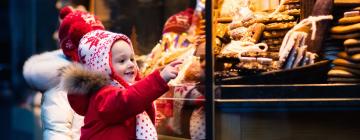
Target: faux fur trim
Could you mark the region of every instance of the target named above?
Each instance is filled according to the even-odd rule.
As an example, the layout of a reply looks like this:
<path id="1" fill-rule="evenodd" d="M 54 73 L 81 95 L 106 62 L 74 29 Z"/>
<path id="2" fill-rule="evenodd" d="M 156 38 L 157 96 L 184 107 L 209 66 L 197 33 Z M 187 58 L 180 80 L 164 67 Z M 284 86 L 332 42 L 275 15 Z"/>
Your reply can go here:
<path id="1" fill-rule="evenodd" d="M 61 87 L 68 91 L 68 94 L 89 94 L 93 93 L 97 90 L 106 85 L 110 85 L 111 81 L 109 76 L 103 73 L 92 71 L 90 70 L 78 63 L 74 63 L 61 70 L 62 77 L 61 82 Z"/>

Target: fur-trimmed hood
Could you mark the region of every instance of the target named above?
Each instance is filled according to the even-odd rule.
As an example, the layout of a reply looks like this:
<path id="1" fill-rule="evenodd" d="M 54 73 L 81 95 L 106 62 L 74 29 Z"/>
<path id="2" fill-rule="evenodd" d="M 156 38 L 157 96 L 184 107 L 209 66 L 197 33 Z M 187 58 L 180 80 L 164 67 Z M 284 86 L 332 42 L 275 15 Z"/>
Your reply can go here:
<path id="1" fill-rule="evenodd" d="M 102 87 L 111 83 L 110 77 L 106 74 L 98 72 L 92 71 L 88 69 L 82 65 L 78 63 L 72 63 L 72 64 L 62 70 L 61 75 L 62 73 L 61 82 L 61 86 L 64 90 L 68 92 L 68 100 L 71 107 L 77 114 L 84 116 L 87 112 L 90 98 L 90 95 L 94 93 Z"/>
<path id="2" fill-rule="evenodd" d="M 65 55 L 63 54 L 61 50 L 55 50 L 55 51 L 40 53 L 42 54 L 37 54 L 32 56 L 25 61 L 23 68 L 23 75 L 28 85 L 37 90 L 44 91 L 46 91 L 56 86 L 60 81 L 59 69 L 63 68 L 71 63 L 70 61 L 66 59 Z"/>
<path id="3" fill-rule="evenodd" d="M 70 95 L 72 94 L 85 95 L 90 94 L 94 92 L 104 86 L 107 85 L 111 84 L 111 82 L 110 77 L 106 74 L 100 72 L 92 71 L 88 69 L 84 66 L 78 63 L 73 63 L 63 69 L 62 68 L 61 75 L 62 73 L 61 84 L 62 88 L 66 90 Z"/>

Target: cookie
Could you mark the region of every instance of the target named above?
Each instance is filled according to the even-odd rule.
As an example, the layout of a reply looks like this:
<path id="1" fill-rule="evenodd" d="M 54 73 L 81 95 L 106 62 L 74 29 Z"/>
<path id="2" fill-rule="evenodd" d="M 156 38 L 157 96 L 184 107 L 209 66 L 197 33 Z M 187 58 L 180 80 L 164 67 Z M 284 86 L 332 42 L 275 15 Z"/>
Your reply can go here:
<path id="1" fill-rule="evenodd" d="M 268 51 L 271 52 L 279 52 L 281 45 L 269 45 L 268 47 Z"/>
<path id="2" fill-rule="evenodd" d="M 295 9 L 300 9 L 301 7 L 300 3 L 294 3 L 292 4 L 282 5 L 279 10 L 281 12 L 286 10 Z"/>
<path id="3" fill-rule="evenodd" d="M 241 54 L 241 57 L 251 57 L 266 58 L 270 58 L 274 60 L 277 60 L 278 58 L 278 52 L 245 52 Z"/>
<path id="4" fill-rule="evenodd" d="M 283 38 L 273 38 L 269 39 L 266 39 L 262 41 L 268 45 L 281 45 L 281 44 L 283 40 Z"/>
<path id="5" fill-rule="evenodd" d="M 344 34 L 351 33 L 355 33 L 360 31 L 360 23 L 355 23 L 357 24 L 346 25 L 342 25 L 336 26 L 331 28 L 331 33 L 338 34 Z"/>
<path id="6" fill-rule="evenodd" d="M 300 0 L 285 0 L 284 4 L 286 5 L 289 4 L 299 4 L 300 2 Z"/>
<path id="7" fill-rule="evenodd" d="M 360 32 L 355 33 L 343 34 L 333 34 L 332 33 L 331 38 L 336 39 L 346 39 L 359 38 L 360 36 Z"/>
<path id="8" fill-rule="evenodd" d="M 266 31 L 279 30 L 290 29 L 296 25 L 298 23 L 294 22 L 283 22 L 279 23 L 272 23 L 265 25 L 265 29 Z"/>
<path id="9" fill-rule="evenodd" d="M 360 39 L 354 39 L 353 38 L 345 40 L 343 44 L 345 45 L 343 46 L 348 46 L 359 45 L 360 47 Z"/>
<path id="10" fill-rule="evenodd" d="M 257 24 L 258 23 L 262 23 L 267 24 L 275 22 L 282 22 L 293 21 L 295 20 L 294 16 L 292 16 L 285 14 L 279 13 L 277 14 L 276 14 L 272 16 L 266 15 L 268 16 L 263 16 L 259 18 L 256 19 Z"/>
<path id="11" fill-rule="evenodd" d="M 253 39 L 255 43 L 259 42 L 260 39 L 262 34 L 263 34 L 265 27 L 265 25 L 261 23 L 255 23 L 255 24 L 249 27 L 249 29 L 250 27 L 253 33 L 252 37 L 252 41 Z"/>
<path id="12" fill-rule="evenodd" d="M 356 75 L 355 75 L 350 72 L 344 70 L 338 69 L 332 69 L 328 72 L 328 76 L 331 77 L 340 77 L 349 78 L 356 77 Z"/>
<path id="13" fill-rule="evenodd" d="M 336 58 L 338 59 L 335 59 L 332 63 L 337 66 L 342 66 L 356 69 L 360 69 L 360 65 L 356 63 L 340 58 Z"/>
<path id="14" fill-rule="evenodd" d="M 263 38 L 266 39 L 277 38 L 284 37 L 289 30 L 276 30 L 272 31 L 264 31 L 263 34 Z"/>
<path id="15" fill-rule="evenodd" d="M 301 10 L 299 9 L 289 9 L 291 10 L 286 10 L 282 12 L 281 13 L 293 16 L 300 16 L 301 12 Z"/>
<path id="16" fill-rule="evenodd" d="M 360 15 L 357 16 L 347 17 L 340 18 L 338 23 L 343 25 L 346 24 L 353 24 L 360 23 Z"/>

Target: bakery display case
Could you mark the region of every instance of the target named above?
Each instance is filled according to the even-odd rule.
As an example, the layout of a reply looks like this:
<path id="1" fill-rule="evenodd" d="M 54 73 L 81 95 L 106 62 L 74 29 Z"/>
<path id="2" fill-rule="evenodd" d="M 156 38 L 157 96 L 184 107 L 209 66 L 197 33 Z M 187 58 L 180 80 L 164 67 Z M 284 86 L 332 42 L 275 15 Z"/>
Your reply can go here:
<path id="1" fill-rule="evenodd" d="M 360 38 L 358 25 L 360 15 L 359 11 L 360 2 L 348 0 L 202 0 L 195 0 L 196 6 L 192 9 L 184 8 L 175 12 L 164 21 L 164 28 L 157 33 L 151 33 L 161 37 L 152 44 L 140 42 L 139 47 L 142 43 L 152 47 L 142 66 L 144 75 L 171 62 L 176 59 L 180 59 L 185 62 L 181 69 L 178 77 L 170 83 L 170 90 L 156 101 L 157 109 L 157 130 L 159 134 L 159 139 L 285 139 L 358 139 L 360 128 L 360 111 L 359 56 L 360 52 L 358 48 Z M 137 29 L 146 29 L 134 26 L 129 32 L 132 39 L 136 38 Z M 139 38 L 146 38 L 139 33 Z M 115 22 L 106 22 L 111 25 Z"/>
<path id="2" fill-rule="evenodd" d="M 207 34 L 212 41 L 207 41 L 207 65 L 206 73 L 208 78 L 206 84 L 207 112 L 208 126 L 207 130 L 209 138 L 216 139 L 329 139 L 359 139 L 360 121 L 356 118 L 360 117 L 360 91 L 359 76 L 355 70 L 359 68 L 359 64 L 355 57 L 358 52 L 354 51 L 349 52 L 349 48 L 356 48 L 354 44 L 359 37 L 355 35 L 360 32 L 351 27 L 360 22 L 354 19 L 360 16 L 359 11 L 355 8 L 360 6 L 359 2 L 355 1 L 327 0 L 294 0 L 276 1 L 278 6 L 271 7 L 272 4 L 267 4 L 268 9 L 258 11 L 251 0 L 240 4 L 238 11 L 241 11 L 239 15 L 225 14 L 222 5 L 229 1 L 214 0 L 208 3 L 212 14 L 207 16 L 207 20 L 211 19 L 212 23 L 207 25 Z M 350 28 L 355 30 L 346 30 Z"/>

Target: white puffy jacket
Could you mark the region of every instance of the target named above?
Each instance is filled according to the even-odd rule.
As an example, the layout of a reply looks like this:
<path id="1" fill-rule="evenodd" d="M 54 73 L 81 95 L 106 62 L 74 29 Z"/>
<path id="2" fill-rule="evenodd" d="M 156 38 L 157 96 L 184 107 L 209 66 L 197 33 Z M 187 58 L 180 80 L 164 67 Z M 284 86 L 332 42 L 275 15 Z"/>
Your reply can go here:
<path id="1" fill-rule="evenodd" d="M 41 117 L 43 129 L 43 140 L 79 140 L 80 136 L 80 129 L 83 124 L 83 117 L 75 113 L 71 108 L 68 102 L 67 97 L 67 93 L 60 88 L 59 85 L 60 77 L 59 73 L 59 69 L 71 63 L 66 59 L 61 50 L 57 50 L 55 51 L 42 53 L 42 54 L 31 56 L 25 63 L 23 69 L 23 74 L 25 79 L 29 85 L 38 90 L 43 91 L 43 96 L 41 108 Z"/>

